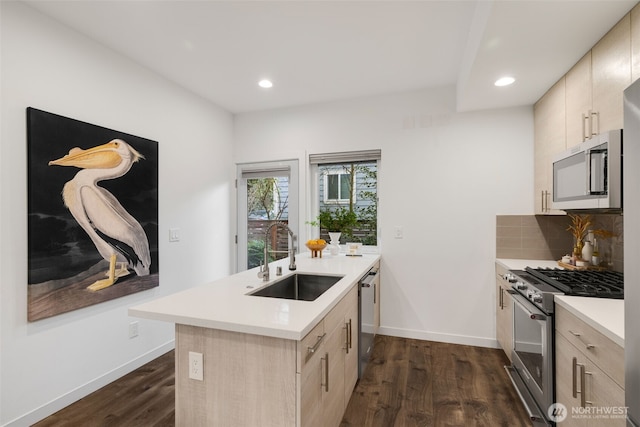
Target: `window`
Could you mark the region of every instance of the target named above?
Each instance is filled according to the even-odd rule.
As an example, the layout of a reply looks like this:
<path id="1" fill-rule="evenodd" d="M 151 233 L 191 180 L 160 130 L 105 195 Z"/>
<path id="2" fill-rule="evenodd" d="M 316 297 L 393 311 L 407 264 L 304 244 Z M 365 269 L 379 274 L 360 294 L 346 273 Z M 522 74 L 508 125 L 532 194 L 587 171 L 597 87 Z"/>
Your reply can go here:
<path id="1" fill-rule="evenodd" d="M 238 207 L 237 256 L 237 271 L 241 271 L 255 267 L 264 262 L 264 253 L 265 233 L 268 227 L 276 221 L 284 223 L 293 230 L 294 234 L 298 235 L 297 225 L 298 209 L 298 164 L 296 160 L 238 165 L 237 180 Z M 287 233 L 280 230 L 273 233 L 268 240 L 269 249 L 276 252 L 269 252 L 270 261 L 286 257 L 289 243 Z"/>
<path id="2" fill-rule="evenodd" d="M 364 245 L 373 246 L 377 245 L 378 239 L 377 215 L 379 198 L 377 189 L 378 185 L 378 171 L 381 154 L 380 149 L 363 152 L 336 153 L 317 155 L 310 155 L 311 172 L 314 178 L 311 190 L 312 198 L 311 209 L 313 218 L 317 218 L 316 225 L 320 227 L 314 231 L 311 238 L 319 237 L 329 240 L 328 231 L 339 231 L 341 235 L 340 241 L 344 243 L 349 242 L 360 242 Z"/>
<path id="3" fill-rule="evenodd" d="M 352 174 L 333 170 L 332 169 L 338 168 L 343 169 L 342 165 L 328 165 L 323 176 L 324 176 L 323 187 L 323 201 L 327 204 L 337 204 L 341 203 L 346 204 L 350 203 L 356 195 L 355 181 L 352 181 Z"/>

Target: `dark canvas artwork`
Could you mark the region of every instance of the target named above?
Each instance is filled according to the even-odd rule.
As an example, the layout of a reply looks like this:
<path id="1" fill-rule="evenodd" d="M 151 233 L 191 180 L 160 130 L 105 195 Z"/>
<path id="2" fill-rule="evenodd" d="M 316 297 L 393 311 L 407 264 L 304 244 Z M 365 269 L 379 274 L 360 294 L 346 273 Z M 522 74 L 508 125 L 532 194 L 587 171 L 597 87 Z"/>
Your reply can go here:
<path id="1" fill-rule="evenodd" d="M 158 142 L 39 110 L 27 108 L 28 162 L 28 321 L 34 321 L 152 288 L 159 285 L 158 244 Z"/>

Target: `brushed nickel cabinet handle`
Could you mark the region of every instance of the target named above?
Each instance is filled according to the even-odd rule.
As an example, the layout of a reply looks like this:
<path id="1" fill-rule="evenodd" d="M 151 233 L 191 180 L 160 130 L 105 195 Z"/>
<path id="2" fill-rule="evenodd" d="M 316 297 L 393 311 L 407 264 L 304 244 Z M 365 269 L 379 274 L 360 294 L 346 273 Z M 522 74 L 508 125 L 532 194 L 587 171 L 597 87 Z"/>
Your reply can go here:
<path id="1" fill-rule="evenodd" d="M 374 292 L 373 296 L 374 298 L 373 303 L 376 304 L 376 293 L 377 283 L 374 282 Z"/>
<path id="2" fill-rule="evenodd" d="M 544 204 L 545 198 L 545 192 L 543 189 L 541 192 L 541 212 L 545 212 Z"/>
<path id="3" fill-rule="evenodd" d="M 599 113 L 595 111 L 590 111 L 591 119 L 590 121 L 591 125 L 591 136 L 596 135 L 599 133 Z"/>
<path id="4" fill-rule="evenodd" d="M 501 285 L 500 287 L 500 291 L 499 302 L 500 309 L 504 310 L 504 289 Z"/>
<path id="5" fill-rule="evenodd" d="M 578 394 L 577 385 L 577 371 L 576 373 L 577 365 L 577 358 L 573 356 L 572 361 L 572 392 L 573 398 L 577 398 L 577 392 Z"/>
<path id="6" fill-rule="evenodd" d="M 583 113 L 582 116 L 582 141 L 584 141 L 590 138 L 590 135 L 588 135 L 589 130 L 588 125 L 590 121 L 589 116 Z"/>
<path id="7" fill-rule="evenodd" d="M 597 347 L 596 346 L 596 345 L 585 342 L 582 338 L 582 334 L 578 332 L 575 332 L 571 330 L 568 331 L 577 338 L 585 345 L 586 349 L 591 350 Z"/>
<path id="8" fill-rule="evenodd" d="M 580 397 L 581 403 L 581 407 L 585 408 L 586 404 L 586 399 L 584 387 L 585 381 L 585 369 L 584 365 L 580 364 L 580 373 L 581 393 L 581 399 Z"/>
<path id="9" fill-rule="evenodd" d="M 308 357 L 317 351 L 318 348 L 325 337 L 326 336 L 326 332 L 322 335 L 317 337 L 317 341 L 316 342 L 312 347 L 308 347 L 308 353 L 307 357 Z"/>
<path id="10" fill-rule="evenodd" d="M 325 370 L 324 377 L 324 383 L 321 383 L 321 386 L 324 387 L 326 393 L 327 392 L 329 391 L 329 357 L 328 353 L 325 353 L 325 356 L 321 358 L 324 363 L 324 372 Z"/>
<path id="11" fill-rule="evenodd" d="M 349 353 L 349 324 L 346 322 L 345 322 L 343 327 L 342 328 L 345 332 L 345 334 L 344 339 L 345 337 L 344 345 L 343 350 L 344 348 L 347 354 Z"/>
<path id="12" fill-rule="evenodd" d="M 348 324 L 348 347 L 350 350 L 353 346 L 352 339 L 352 320 L 350 317 Z M 347 352 L 348 354 L 348 351 Z"/>

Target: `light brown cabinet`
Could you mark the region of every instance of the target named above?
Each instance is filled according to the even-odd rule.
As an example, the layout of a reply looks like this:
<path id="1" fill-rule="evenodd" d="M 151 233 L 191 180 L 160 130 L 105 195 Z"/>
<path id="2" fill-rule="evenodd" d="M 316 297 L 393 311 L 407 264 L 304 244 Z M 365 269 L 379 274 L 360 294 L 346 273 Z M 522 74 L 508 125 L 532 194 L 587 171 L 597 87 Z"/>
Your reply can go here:
<path id="1" fill-rule="evenodd" d="M 601 133 L 608 130 L 619 129 L 623 128 L 623 91 L 631 82 L 631 21 L 630 14 L 626 14 L 592 49 L 592 77 L 593 111 L 597 113 L 597 118 L 593 126 L 593 134 Z"/>
<path id="2" fill-rule="evenodd" d="M 588 52 L 572 68 L 565 76 L 566 86 L 566 144 L 568 148 L 580 143 L 594 135 L 613 129 L 619 129 L 623 127 L 623 91 L 631 82 L 632 49 L 631 44 L 631 14 L 627 14 Z"/>
<path id="3" fill-rule="evenodd" d="M 372 283 L 372 285 L 374 288 L 374 322 L 373 326 L 374 328 L 373 332 L 374 336 L 377 335 L 378 331 L 380 327 L 380 303 L 381 281 L 380 263 L 378 262 L 375 267 L 378 270 L 378 274 Z"/>
<path id="4" fill-rule="evenodd" d="M 566 146 L 570 147 L 588 139 L 593 131 L 593 120 L 596 116 L 593 112 L 592 89 L 592 59 L 591 50 L 579 61 L 573 66 L 565 76 L 566 92 Z"/>
<path id="5" fill-rule="evenodd" d="M 563 77 L 535 104 L 534 109 L 534 205 L 536 214 L 561 214 L 561 211 L 552 211 L 551 207 L 553 183 L 551 163 L 553 156 L 566 148 L 565 114 L 565 78 Z"/>
<path id="6" fill-rule="evenodd" d="M 300 341 L 177 324 L 176 329 L 176 425 L 193 426 L 223 425 L 228 426 L 258 425 L 263 426 L 304 426 L 335 427 L 339 425 L 357 379 L 358 319 L 358 286 L 354 285 L 346 296 Z M 203 381 L 189 379 L 189 352 L 203 353 Z"/>
<path id="7" fill-rule="evenodd" d="M 631 81 L 633 82 L 639 78 L 640 78 L 640 3 L 630 11 L 631 27 Z"/>
<path id="8" fill-rule="evenodd" d="M 562 422 L 562 426 L 625 426 L 624 407 L 624 349 L 560 306 L 556 305 L 556 401 L 563 404 L 567 409 L 567 418 Z"/>
<path id="9" fill-rule="evenodd" d="M 299 426 L 339 426 L 357 379 L 358 312 L 357 299 L 357 285 L 325 316 L 320 325 L 307 336 L 313 334 L 309 339 L 305 338 L 300 342 L 299 351 L 307 360 L 298 375 L 300 379 L 299 405 L 301 409 Z M 310 347 L 308 343 L 316 339 L 316 344 Z"/>
<path id="10" fill-rule="evenodd" d="M 511 294 L 507 291 L 511 288 L 509 282 L 503 279 L 508 270 L 496 262 L 496 294 L 497 298 L 496 305 L 496 338 L 501 347 L 511 362 L 513 343 L 513 302 Z"/>
<path id="11" fill-rule="evenodd" d="M 623 127 L 623 91 L 635 78 L 640 77 L 640 10 L 637 5 L 631 12 L 624 17 L 552 87 L 547 92 L 534 106 L 534 214 L 564 214 L 564 212 L 552 209 L 553 192 L 552 158 L 557 154 L 584 141 L 594 135 Z"/>

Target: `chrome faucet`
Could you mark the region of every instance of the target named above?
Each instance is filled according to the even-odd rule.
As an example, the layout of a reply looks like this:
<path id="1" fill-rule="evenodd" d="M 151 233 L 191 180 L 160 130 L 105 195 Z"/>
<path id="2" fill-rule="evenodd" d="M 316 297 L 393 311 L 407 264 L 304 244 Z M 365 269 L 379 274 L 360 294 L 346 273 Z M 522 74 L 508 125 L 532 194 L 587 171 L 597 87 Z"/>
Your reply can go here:
<path id="1" fill-rule="evenodd" d="M 295 257 L 295 236 L 292 230 L 284 222 L 274 222 L 265 230 L 264 253 L 264 262 L 261 266 L 257 277 L 262 277 L 263 281 L 268 281 L 270 277 L 268 258 L 269 253 L 280 253 L 284 252 L 275 250 L 269 251 L 268 246 L 268 242 L 271 230 L 274 227 L 279 228 L 277 227 L 283 228 L 289 233 L 290 241 L 291 242 L 287 252 L 290 259 L 289 270 L 296 270 Z"/>

